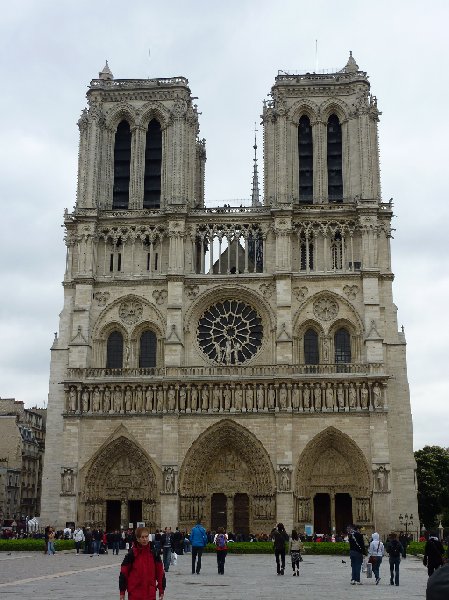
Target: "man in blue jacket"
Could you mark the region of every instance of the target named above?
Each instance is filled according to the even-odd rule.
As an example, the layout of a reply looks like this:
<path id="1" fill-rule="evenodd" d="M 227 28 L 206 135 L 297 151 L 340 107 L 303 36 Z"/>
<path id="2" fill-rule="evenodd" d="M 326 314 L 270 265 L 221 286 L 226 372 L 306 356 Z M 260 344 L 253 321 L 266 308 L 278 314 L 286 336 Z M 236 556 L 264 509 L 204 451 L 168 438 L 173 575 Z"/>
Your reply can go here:
<path id="1" fill-rule="evenodd" d="M 197 523 L 192 529 L 190 535 L 190 540 L 192 548 L 192 574 L 199 574 L 201 569 L 201 560 L 203 549 L 207 543 L 207 536 L 206 532 L 204 528 L 201 524 L 201 520 L 198 519 Z"/>

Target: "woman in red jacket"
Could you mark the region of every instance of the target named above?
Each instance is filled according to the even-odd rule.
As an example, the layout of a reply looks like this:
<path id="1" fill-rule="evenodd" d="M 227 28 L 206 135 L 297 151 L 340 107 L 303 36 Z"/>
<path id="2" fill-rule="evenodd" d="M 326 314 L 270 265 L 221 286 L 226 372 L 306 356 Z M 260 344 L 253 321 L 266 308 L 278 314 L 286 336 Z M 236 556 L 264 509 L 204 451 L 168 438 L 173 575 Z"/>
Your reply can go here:
<path id="1" fill-rule="evenodd" d="M 160 555 L 154 551 L 149 540 L 149 529 L 140 527 L 136 529 L 136 542 L 125 557 L 122 563 L 119 578 L 120 600 L 124 600 L 126 591 L 128 591 L 128 600 L 156 600 L 156 590 L 159 590 L 159 600 L 163 599 L 165 587 L 165 575 Z"/>

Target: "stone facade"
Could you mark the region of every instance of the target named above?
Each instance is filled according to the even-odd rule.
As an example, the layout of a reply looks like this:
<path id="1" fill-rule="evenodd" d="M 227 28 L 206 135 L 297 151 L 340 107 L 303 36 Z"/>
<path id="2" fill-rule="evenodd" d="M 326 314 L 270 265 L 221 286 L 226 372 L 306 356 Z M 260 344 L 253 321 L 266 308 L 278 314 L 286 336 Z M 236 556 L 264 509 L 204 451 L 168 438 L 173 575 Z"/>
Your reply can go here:
<path id="1" fill-rule="evenodd" d="M 151 526 L 190 526 L 198 516 L 211 528 L 221 525 L 238 532 L 269 531 L 277 520 L 302 529 L 308 523 L 323 531 L 341 530 L 352 521 L 385 532 L 397 526 L 399 512 L 417 513 L 411 418 L 403 331 L 398 333 L 390 257 L 392 205 L 381 201 L 377 125 L 380 114 L 366 76 L 351 57 L 341 72 L 325 75 L 279 75 L 263 108 L 264 140 L 264 201 L 259 201 L 256 165 L 251 206 L 204 207 L 205 141 L 198 139 L 198 114 L 186 79 L 115 80 L 107 66 L 91 83 L 81 120 L 77 202 L 73 212 L 65 212 L 67 259 L 59 333 L 52 346 L 47 442 L 42 501 L 44 520 L 60 526 L 69 521 L 112 527 L 142 520 Z"/>

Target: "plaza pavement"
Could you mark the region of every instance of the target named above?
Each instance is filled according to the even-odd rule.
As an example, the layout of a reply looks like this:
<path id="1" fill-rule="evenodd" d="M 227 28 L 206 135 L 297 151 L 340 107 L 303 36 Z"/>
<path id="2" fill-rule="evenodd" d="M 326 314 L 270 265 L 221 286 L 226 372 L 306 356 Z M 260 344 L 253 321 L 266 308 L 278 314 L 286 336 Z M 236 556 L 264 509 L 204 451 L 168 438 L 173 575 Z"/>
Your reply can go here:
<path id="1" fill-rule="evenodd" d="M 369 579 L 362 573 L 363 586 L 350 586 L 350 566 L 348 557 L 306 555 L 301 566 L 300 578 L 293 577 L 289 562 L 284 576 L 276 576 L 274 555 L 227 555 L 224 577 L 218 576 L 215 555 L 207 554 L 203 556 L 203 565 L 200 575 L 191 575 L 191 554 L 178 557 L 178 564 L 167 573 L 166 600 L 252 600 L 279 599 L 296 597 L 311 600 L 381 599 L 408 600 L 415 598 L 424 599 L 428 573 L 420 560 L 410 557 L 400 563 L 400 587 L 390 587 L 388 557 L 381 565 L 381 583 L 376 587 L 373 579 Z M 82 554 L 77 557 L 72 550 L 48 557 L 41 553 L 0 553 L 0 599 L 5 600 L 79 600 L 85 598 L 89 600 L 119 598 L 118 587 L 119 566 L 124 554 L 124 550 L 118 557 L 111 554 L 92 557 Z"/>

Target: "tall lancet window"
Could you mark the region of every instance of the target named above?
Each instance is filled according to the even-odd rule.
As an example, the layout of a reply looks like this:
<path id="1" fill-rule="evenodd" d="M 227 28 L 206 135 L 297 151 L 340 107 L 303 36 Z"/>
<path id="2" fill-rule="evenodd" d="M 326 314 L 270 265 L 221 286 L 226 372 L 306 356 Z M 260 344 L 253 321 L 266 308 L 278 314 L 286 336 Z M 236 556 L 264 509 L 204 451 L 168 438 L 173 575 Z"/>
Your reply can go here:
<path id="1" fill-rule="evenodd" d="M 122 209 L 127 209 L 129 201 L 130 170 L 131 150 L 131 133 L 128 121 L 121 121 L 117 128 L 115 136 L 114 155 L 114 174 L 113 197 L 113 208 Z"/>
<path id="2" fill-rule="evenodd" d="M 149 123 L 146 137 L 145 160 L 144 191 L 144 195 L 143 208 L 160 208 L 161 190 L 162 145 L 162 133 L 160 123 L 154 119 Z"/>
<path id="3" fill-rule="evenodd" d="M 342 158 L 342 135 L 341 126 L 338 118 L 334 113 L 328 118 L 327 131 L 327 158 L 328 180 L 328 198 L 329 202 L 342 202 L 343 198 Z"/>
<path id="4" fill-rule="evenodd" d="M 298 147 L 299 169 L 299 203 L 309 204 L 313 203 L 313 151 L 312 130 L 309 118 L 304 115 L 299 119 L 298 136 Z"/>
<path id="5" fill-rule="evenodd" d="M 123 338 L 122 334 L 118 331 L 113 331 L 109 336 L 107 340 L 107 351 L 106 368 L 111 369 L 119 369 L 123 367 Z"/>

